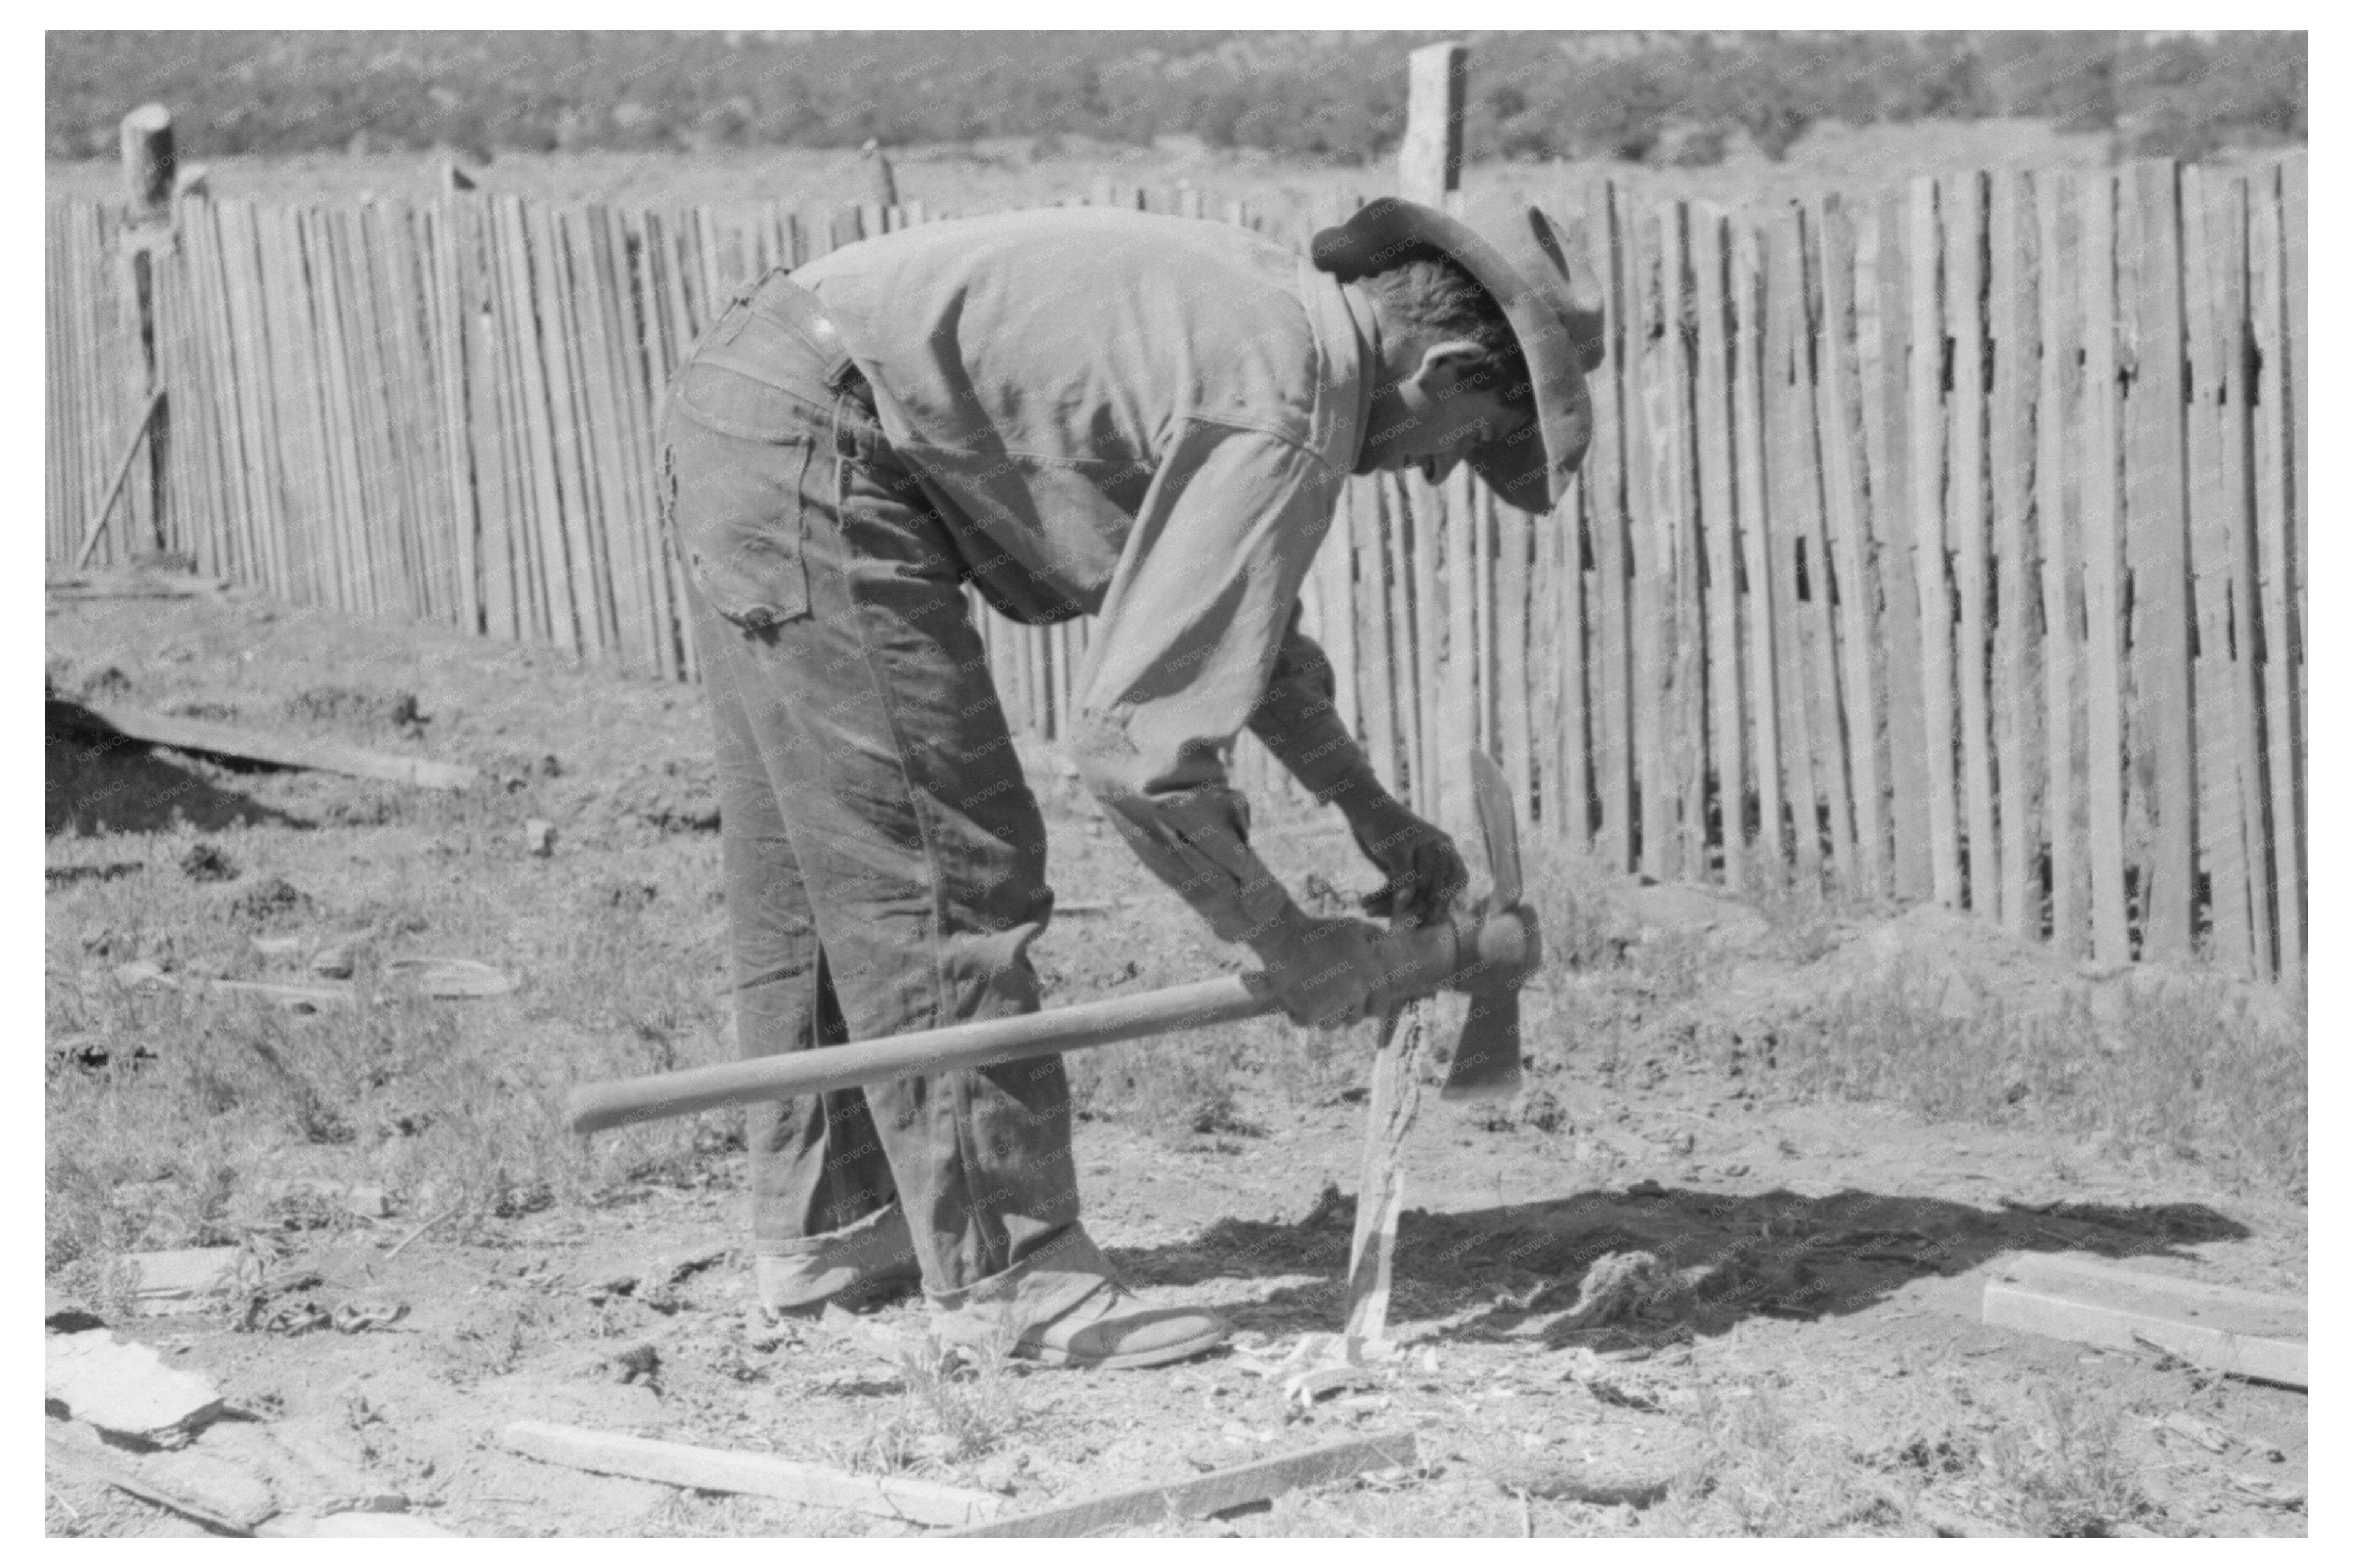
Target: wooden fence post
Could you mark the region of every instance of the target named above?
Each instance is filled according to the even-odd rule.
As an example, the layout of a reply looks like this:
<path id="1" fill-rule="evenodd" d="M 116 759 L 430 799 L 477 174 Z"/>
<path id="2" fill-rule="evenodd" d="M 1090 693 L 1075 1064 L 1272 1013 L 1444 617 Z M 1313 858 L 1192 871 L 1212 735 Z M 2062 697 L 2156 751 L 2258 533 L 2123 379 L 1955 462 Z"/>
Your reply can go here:
<path id="1" fill-rule="evenodd" d="M 130 216 L 133 222 L 154 222 L 166 218 L 175 179 L 176 155 L 171 112 L 162 104 L 150 103 L 132 110 L 122 118 L 120 126 L 121 155 Z"/>
<path id="2" fill-rule="evenodd" d="M 1409 57 L 1408 129 L 1399 153 L 1399 193 L 1407 200 L 1451 211 L 1459 204 L 1468 46 L 1447 41 L 1413 50 Z"/>

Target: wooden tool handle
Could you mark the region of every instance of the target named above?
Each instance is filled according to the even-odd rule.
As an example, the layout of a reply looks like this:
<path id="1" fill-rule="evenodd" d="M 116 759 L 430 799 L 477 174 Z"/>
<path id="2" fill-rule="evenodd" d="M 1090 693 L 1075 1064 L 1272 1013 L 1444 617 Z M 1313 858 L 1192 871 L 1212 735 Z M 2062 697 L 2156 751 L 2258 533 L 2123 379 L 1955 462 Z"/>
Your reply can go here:
<path id="1" fill-rule="evenodd" d="M 726 1106 L 817 1094 L 863 1083 L 978 1067 L 1257 1016 L 1279 1007 L 1272 985 L 1262 973 L 1255 972 L 1142 994 L 872 1040 L 580 1087 L 568 1099 L 568 1126 L 580 1133 Z"/>
<path id="2" fill-rule="evenodd" d="M 1281 1005 L 1271 979 L 1257 972 L 1045 1011 L 955 1025 L 938 1029 L 581 1087 L 568 1098 L 567 1126 L 580 1133 L 722 1107 L 815 1094 L 860 1084 L 984 1066 L 1248 1018 L 1276 1011 Z M 1523 910 L 1479 921 L 1389 932 L 1380 942 L 1383 966 L 1397 994 L 1426 994 L 1443 986 L 1533 968 L 1536 955 L 1533 919 Z"/>

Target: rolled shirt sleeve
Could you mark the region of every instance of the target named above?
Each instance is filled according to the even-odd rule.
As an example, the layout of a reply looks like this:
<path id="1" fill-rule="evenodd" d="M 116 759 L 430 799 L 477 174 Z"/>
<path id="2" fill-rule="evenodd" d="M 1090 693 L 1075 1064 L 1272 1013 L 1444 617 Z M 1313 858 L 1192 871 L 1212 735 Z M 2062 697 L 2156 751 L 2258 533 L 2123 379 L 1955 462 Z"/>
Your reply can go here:
<path id="1" fill-rule="evenodd" d="M 1308 727 L 1275 745 L 1279 755 L 1324 746 L 1338 776 L 1364 761 L 1330 710 L 1330 668 L 1295 626 L 1298 593 L 1328 526 L 1343 473 L 1301 444 L 1265 431 L 1197 417 L 1180 425 L 1141 508 L 1101 608 L 1099 637 L 1089 651 L 1074 736 L 1074 761 L 1084 781 L 1137 857 L 1187 900 L 1224 941 L 1250 941 L 1280 919 L 1292 903 L 1287 892 L 1250 847 L 1248 802 L 1228 781 L 1223 754 L 1245 723 L 1267 732 L 1293 720 Z"/>

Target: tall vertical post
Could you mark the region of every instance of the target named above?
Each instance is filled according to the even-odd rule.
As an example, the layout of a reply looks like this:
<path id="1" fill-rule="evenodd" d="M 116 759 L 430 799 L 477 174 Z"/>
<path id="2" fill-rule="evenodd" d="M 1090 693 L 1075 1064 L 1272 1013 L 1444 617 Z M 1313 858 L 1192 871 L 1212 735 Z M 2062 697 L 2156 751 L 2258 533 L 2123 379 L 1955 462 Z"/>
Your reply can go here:
<path id="1" fill-rule="evenodd" d="M 168 548 L 165 510 L 171 410 L 161 380 L 158 353 L 157 278 L 158 254 L 168 263 L 177 161 L 171 113 L 163 104 L 147 103 L 126 113 L 120 124 L 120 148 L 125 184 L 127 224 L 120 278 L 124 299 L 137 320 L 139 353 L 128 405 L 150 409 L 145 423 L 147 458 L 132 481 L 145 497 L 156 549 Z M 136 516 L 127 501 L 123 533 L 127 558 Z"/>
<path id="2" fill-rule="evenodd" d="M 899 205 L 894 174 L 890 159 L 876 139 L 870 138 L 862 146 L 861 153 L 868 165 L 872 201 L 886 211 Z"/>
<path id="3" fill-rule="evenodd" d="M 161 104 L 149 103 L 133 110 L 124 116 L 120 126 L 121 152 L 130 216 L 133 222 L 159 221 L 167 216 L 176 172 L 176 158 L 170 110 Z"/>
<path id="4" fill-rule="evenodd" d="M 1402 1146 L 1418 1115 L 1420 1069 L 1439 1016 L 1434 1000 L 1420 1000 L 1386 1016 L 1372 1073 L 1350 1263 L 1348 1311 L 1344 1331 L 1352 1352 L 1359 1342 L 1384 1339 L 1390 1290 L 1390 1262 L 1403 1195 Z M 1468 46 L 1446 42 L 1417 49 L 1409 56 L 1409 124 L 1399 155 L 1399 195 L 1407 200 L 1447 210 L 1458 206 Z M 1469 784 L 1467 757 L 1472 708 L 1467 680 L 1471 650 L 1460 638 L 1470 616 L 1450 616 L 1446 702 L 1428 689 L 1413 692 L 1413 703 L 1427 723 L 1442 725 L 1437 780 L 1416 767 L 1412 792 L 1418 810 L 1467 842 Z M 1455 549 L 1447 563 L 1449 598 L 1460 610 L 1473 584 L 1466 553 L 1467 530 L 1439 528 L 1441 492 L 1415 478 L 1407 487 L 1412 506 L 1414 550 L 1419 555 L 1445 537 Z M 1431 605 L 1426 597 L 1415 608 L 1421 626 L 1432 628 Z M 1415 671 L 1391 671 L 1401 696 Z M 1420 584 L 1431 581 L 1426 573 L 1415 573 Z"/>
<path id="5" fill-rule="evenodd" d="M 1426 46 L 1409 54 L 1408 127 L 1399 153 L 1399 194 L 1404 199 L 1451 211 L 1459 206 L 1467 75 L 1468 46 L 1450 42 Z"/>

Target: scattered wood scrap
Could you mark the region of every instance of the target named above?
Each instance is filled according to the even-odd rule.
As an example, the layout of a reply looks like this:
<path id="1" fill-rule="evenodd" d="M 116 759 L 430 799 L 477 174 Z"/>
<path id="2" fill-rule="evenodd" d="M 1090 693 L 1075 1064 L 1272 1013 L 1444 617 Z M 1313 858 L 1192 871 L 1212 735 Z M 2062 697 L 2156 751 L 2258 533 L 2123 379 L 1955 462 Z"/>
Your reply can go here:
<path id="1" fill-rule="evenodd" d="M 2306 1309 L 2304 1300 L 2179 1279 L 2102 1262 L 2046 1255 L 2023 1255 L 2002 1265 L 1985 1287 L 1981 1316 L 1986 1323 L 2116 1349 L 2156 1349 L 2219 1372 L 2302 1388 L 2308 1387 Z"/>
<path id="2" fill-rule="evenodd" d="M 218 723 L 121 708 L 49 700 L 47 706 L 48 726 L 101 737 L 118 737 L 216 758 L 325 772 L 433 788 L 461 789 L 474 783 L 478 775 L 472 767 L 391 754 L 333 742 L 301 740 L 253 731 Z"/>
<path id="3" fill-rule="evenodd" d="M 1198 1518 L 1259 1502 L 1297 1489 L 1324 1484 L 1396 1467 L 1415 1468 L 1419 1462 L 1415 1435 L 1407 1433 L 1353 1438 L 1215 1471 L 1187 1481 L 1094 1497 L 1014 1517 L 1004 1517 L 949 1532 L 955 1537 L 1071 1538 L 1118 1529 L 1150 1525 L 1172 1517 Z"/>
<path id="4" fill-rule="evenodd" d="M 527 1420 L 506 1426 L 501 1436 L 510 1448 L 548 1463 L 703 1490 L 764 1496 L 800 1504 L 845 1509 L 925 1524 L 966 1525 L 996 1518 L 1003 1500 L 985 1492 L 902 1478 L 860 1476 L 821 1466 L 762 1454 L 711 1448 Z"/>
<path id="5" fill-rule="evenodd" d="M 166 1366 L 153 1347 L 117 1341 L 109 1330 L 100 1328 L 45 1335 L 45 1398 L 50 1405 L 97 1427 L 165 1447 L 187 1443 L 196 1429 L 221 1413 L 224 1398 L 208 1379 Z"/>
<path id="6" fill-rule="evenodd" d="M 236 981 L 202 976 L 168 974 L 153 962 L 141 960 L 117 965 L 113 975 L 120 984 L 192 990 L 216 994 L 251 995 L 295 1010 L 356 1006 L 359 994 L 351 984 L 297 985 L 269 982 Z M 512 977 L 489 965 L 459 959 L 398 959 L 385 963 L 383 976 L 401 985 L 411 985 L 434 999 L 472 999 L 506 994 L 516 987 Z"/>
<path id="7" fill-rule="evenodd" d="M 132 1458 L 68 1440 L 53 1431 L 46 1435 L 45 1458 L 49 1469 L 110 1486 L 181 1515 L 219 1533 L 235 1537 L 252 1537 L 267 1513 L 259 1518 L 185 1494 L 145 1474 L 142 1468 Z"/>
<path id="8" fill-rule="evenodd" d="M 459 1538 L 459 1533 L 411 1514 L 366 1511 L 348 1511 L 312 1518 L 288 1514 L 259 1525 L 252 1533 L 262 1538 Z"/>
<path id="9" fill-rule="evenodd" d="M 45 584 L 47 597 L 62 600 L 84 600 L 126 598 L 163 598 L 169 599 L 217 597 L 226 592 L 227 584 L 224 579 L 181 576 L 163 576 L 138 572 L 48 580 Z"/>
<path id="10" fill-rule="evenodd" d="M 148 1315 L 199 1310 L 207 1297 L 233 1279 L 240 1248 L 232 1247 L 174 1249 L 131 1254 L 126 1260 L 138 1271 L 134 1293 L 138 1309 Z"/>

